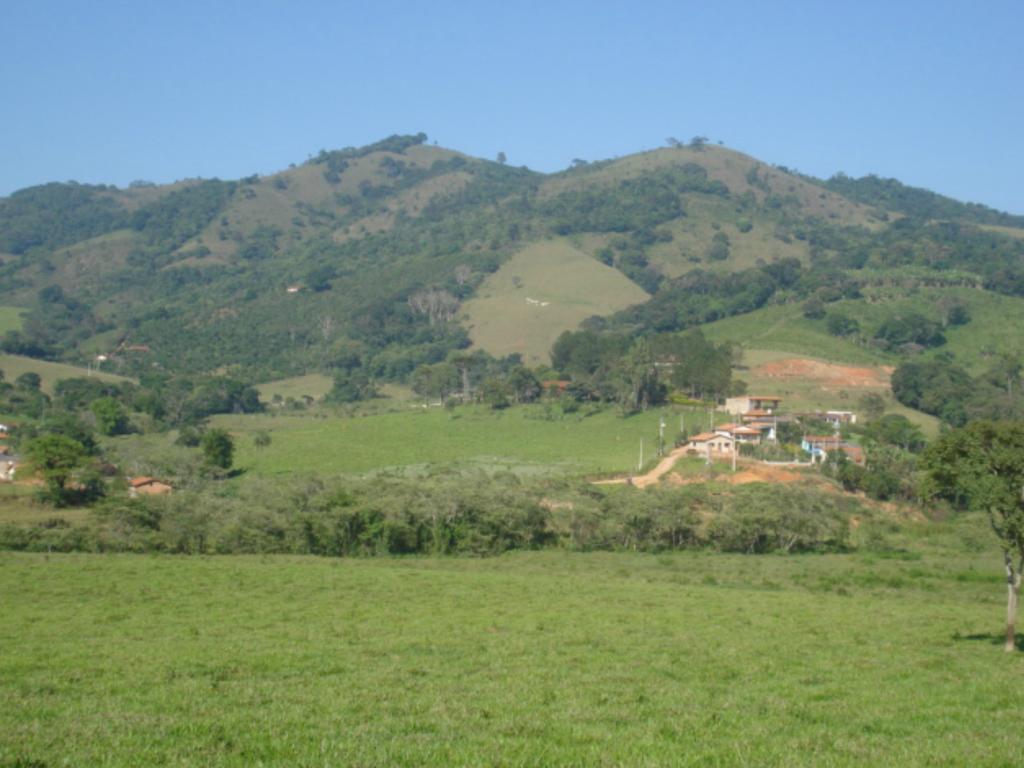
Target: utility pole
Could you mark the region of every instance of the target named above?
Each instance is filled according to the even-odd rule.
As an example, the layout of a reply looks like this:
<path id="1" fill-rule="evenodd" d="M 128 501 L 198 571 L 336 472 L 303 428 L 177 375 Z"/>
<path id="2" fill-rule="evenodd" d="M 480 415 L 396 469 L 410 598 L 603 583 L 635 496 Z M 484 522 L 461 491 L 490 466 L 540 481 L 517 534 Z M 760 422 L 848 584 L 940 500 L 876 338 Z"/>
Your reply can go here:
<path id="1" fill-rule="evenodd" d="M 640 440 L 640 453 L 638 467 L 638 472 L 642 470 L 643 464 L 643 456 L 644 452 L 643 447 L 643 437 Z"/>
<path id="2" fill-rule="evenodd" d="M 732 451 L 732 472 L 735 473 L 737 466 L 737 453 L 738 447 L 736 439 L 734 435 L 732 443 L 733 450 Z"/>
<path id="3" fill-rule="evenodd" d="M 659 456 L 664 455 L 664 434 L 666 426 L 666 422 L 663 413 L 660 418 L 659 427 Z"/>

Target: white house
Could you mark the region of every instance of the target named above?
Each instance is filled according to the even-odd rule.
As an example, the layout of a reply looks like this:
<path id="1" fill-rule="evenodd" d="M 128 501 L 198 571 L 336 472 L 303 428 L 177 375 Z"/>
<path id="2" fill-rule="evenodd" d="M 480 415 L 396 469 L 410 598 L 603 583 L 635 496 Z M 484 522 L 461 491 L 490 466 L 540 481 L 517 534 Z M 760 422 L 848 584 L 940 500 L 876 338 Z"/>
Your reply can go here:
<path id="1" fill-rule="evenodd" d="M 734 451 L 736 442 L 732 436 L 715 432 L 704 432 L 689 438 L 687 445 L 688 450 L 704 456 L 713 455 L 729 455 Z"/>

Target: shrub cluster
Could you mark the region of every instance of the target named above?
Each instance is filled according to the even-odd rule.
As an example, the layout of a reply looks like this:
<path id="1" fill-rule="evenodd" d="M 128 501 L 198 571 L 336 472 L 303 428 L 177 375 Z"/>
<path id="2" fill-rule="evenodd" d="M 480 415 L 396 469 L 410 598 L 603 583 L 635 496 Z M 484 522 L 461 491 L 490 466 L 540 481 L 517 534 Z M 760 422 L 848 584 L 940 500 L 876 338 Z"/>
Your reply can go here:
<path id="1" fill-rule="evenodd" d="M 523 481 L 514 476 L 478 474 L 421 478 L 382 478 L 352 482 L 296 481 L 249 481 L 230 492 L 211 490 L 182 491 L 160 498 L 109 498 L 95 508 L 89 524 L 71 527 L 57 517 L 32 527 L 0 526 L 0 547 L 19 550 L 160 552 L 189 554 L 280 553 L 352 556 L 415 554 L 493 555 L 512 550 L 562 547 L 567 549 L 657 551 L 695 547 L 746 553 L 835 551 L 847 548 L 850 513 L 865 514 L 855 501 L 807 488 L 754 484 L 724 491 L 701 486 L 640 491 L 625 486 L 609 490 L 559 481 Z"/>

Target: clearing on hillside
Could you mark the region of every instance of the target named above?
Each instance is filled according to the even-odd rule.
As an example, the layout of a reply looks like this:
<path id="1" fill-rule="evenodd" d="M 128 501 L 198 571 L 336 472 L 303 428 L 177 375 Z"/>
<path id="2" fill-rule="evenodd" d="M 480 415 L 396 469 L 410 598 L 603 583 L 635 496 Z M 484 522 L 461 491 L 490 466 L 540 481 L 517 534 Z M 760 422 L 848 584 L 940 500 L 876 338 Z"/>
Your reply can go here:
<path id="1" fill-rule="evenodd" d="M 257 385 L 261 401 L 270 403 L 276 395 L 285 400 L 289 398 L 300 399 L 307 396 L 319 401 L 329 392 L 333 385 L 332 379 L 324 374 L 315 373 L 272 381 Z"/>
<path id="2" fill-rule="evenodd" d="M 869 393 L 881 394 L 886 400 L 887 411 L 903 415 L 919 426 L 926 435 L 936 435 L 938 431 L 938 419 L 902 405 L 893 399 L 890 387 L 890 376 L 894 368 L 888 365 L 860 366 L 839 364 L 811 357 L 799 357 L 775 350 L 750 349 L 744 351 L 745 369 L 736 371 L 735 376 L 747 383 L 749 391 L 777 395 L 783 398 L 783 410 L 787 412 L 814 411 L 836 409 L 857 411 L 860 397 Z"/>
<path id="3" fill-rule="evenodd" d="M 826 391 L 838 391 L 848 389 L 888 389 L 893 366 L 874 367 L 841 365 L 807 358 L 787 357 L 781 359 L 766 361 L 751 369 L 751 374 L 761 379 L 783 381 L 809 381 Z"/>
<path id="4" fill-rule="evenodd" d="M 0 335 L 9 331 L 21 330 L 22 325 L 22 316 L 27 310 L 21 308 L 9 306 L 0 306 Z"/>
<path id="5" fill-rule="evenodd" d="M 0 368 L 4 373 L 5 378 L 10 381 L 27 372 L 36 372 L 41 378 L 41 389 L 48 394 L 52 393 L 54 384 L 60 379 L 77 378 L 82 378 L 90 375 L 104 381 L 115 383 L 132 381 L 128 377 L 102 372 L 90 371 L 86 369 L 71 365 L 46 361 L 15 355 L 0 355 Z"/>
<path id="6" fill-rule="evenodd" d="M 585 319 L 594 315 L 606 315 L 647 300 L 648 294 L 620 272 L 597 261 L 562 239 L 532 244 L 516 254 L 482 284 L 477 297 L 466 303 L 464 313 L 474 345 L 495 355 L 522 354 L 525 363 L 532 365 L 548 362 L 551 346 L 563 331 L 574 329 Z"/>

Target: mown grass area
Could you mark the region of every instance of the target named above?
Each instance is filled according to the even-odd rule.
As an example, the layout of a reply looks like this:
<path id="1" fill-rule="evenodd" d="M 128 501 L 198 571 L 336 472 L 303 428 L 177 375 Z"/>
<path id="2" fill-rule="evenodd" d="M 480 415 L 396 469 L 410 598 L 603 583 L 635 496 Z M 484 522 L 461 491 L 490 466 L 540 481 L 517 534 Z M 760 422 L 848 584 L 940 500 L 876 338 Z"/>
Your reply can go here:
<path id="1" fill-rule="evenodd" d="M 351 417 L 266 415 L 216 416 L 210 423 L 228 430 L 237 437 L 236 467 L 261 475 L 364 473 L 399 468 L 412 471 L 429 464 L 467 464 L 488 469 L 533 473 L 578 473 L 625 472 L 637 466 L 642 438 L 647 461 L 655 455 L 661 415 L 666 417 L 665 440 L 670 446 L 679 430 L 681 414 L 690 433 L 707 424 L 706 412 L 665 408 L 623 418 L 611 407 L 586 416 L 582 412 L 562 415 L 557 407 L 530 404 L 496 412 L 482 406 L 461 407 L 451 412 L 441 408 L 410 407 L 372 415 Z M 255 447 L 250 437 L 263 429 L 271 435 L 271 444 L 263 449 Z"/>
<path id="2" fill-rule="evenodd" d="M 290 398 L 297 400 L 307 396 L 317 400 L 322 399 L 332 387 L 333 383 L 332 379 L 325 374 L 316 373 L 272 381 L 257 386 L 262 401 L 271 402 L 276 396 L 283 400 Z"/>
<path id="3" fill-rule="evenodd" d="M 21 330 L 22 324 L 22 319 L 24 314 L 27 310 L 18 307 L 8 306 L 0 306 L 0 335 L 9 331 Z"/>
<path id="4" fill-rule="evenodd" d="M 531 244 L 506 262 L 480 286 L 475 297 L 465 304 L 465 324 L 475 345 L 497 356 L 520 353 L 529 366 L 548 362 L 552 344 L 563 331 L 575 329 L 585 319 L 594 315 L 606 315 L 647 300 L 648 294 L 617 270 L 604 265 L 563 239 Z"/>
<path id="5" fill-rule="evenodd" d="M 19 376 L 28 372 L 36 372 L 41 378 L 41 387 L 44 392 L 52 393 L 53 387 L 59 379 L 86 377 L 92 375 L 102 380 L 116 383 L 130 381 L 127 377 L 109 373 L 92 371 L 91 373 L 86 369 L 71 365 L 46 361 L 15 355 L 0 354 L 0 368 L 8 381 L 13 381 Z"/>
<path id="6" fill-rule="evenodd" d="M 998 556 L 979 522 L 978 552 L 925 545 L 910 553 L 790 556 L 529 552 L 488 559 L 446 558 L 321 559 L 306 557 L 204 557 L 0 554 L 0 592 L 6 596 L 0 636 L 0 764 L 9 765 L 473 765 L 645 765 L 1016 766 L 1024 745 L 1012 685 L 1024 670 L 1024 657 L 1004 654 L 999 643 L 1003 595 Z"/>

